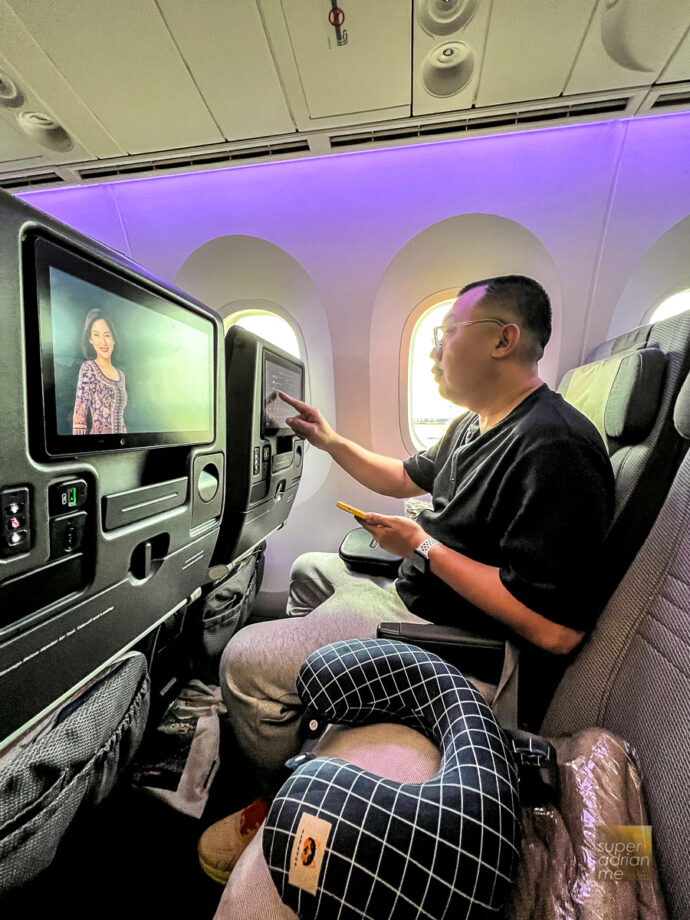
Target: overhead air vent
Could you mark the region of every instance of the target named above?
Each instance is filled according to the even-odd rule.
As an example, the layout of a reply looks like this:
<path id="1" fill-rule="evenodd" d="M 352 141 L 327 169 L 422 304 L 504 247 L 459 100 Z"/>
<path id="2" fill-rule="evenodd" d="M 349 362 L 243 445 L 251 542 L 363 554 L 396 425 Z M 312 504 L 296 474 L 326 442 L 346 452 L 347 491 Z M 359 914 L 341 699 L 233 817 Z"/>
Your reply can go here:
<path id="1" fill-rule="evenodd" d="M 33 175 L 4 178 L 0 178 L 0 187 L 6 190 L 13 190 L 18 189 L 27 190 L 31 188 L 40 186 L 64 184 L 65 180 L 56 173 L 50 172 Z"/>
<path id="2" fill-rule="evenodd" d="M 659 93 L 650 107 L 650 111 L 671 107 L 684 106 L 690 106 L 690 89 L 687 87 L 683 90 L 672 92 Z"/>
<path id="3" fill-rule="evenodd" d="M 553 121 L 582 120 L 588 117 L 624 114 L 630 101 L 629 96 L 619 98 L 553 105 L 548 107 L 510 111 L 505 110 L 484 114 L 479 110 L 473 110 L 464 117 L 451 121 L 436 121 L 426 120 L 397 126 L 393 128 L 384 126 L 345 134 L 331 135 L 331 148 L 338 148 L 381 143 L 407 139 L 439 137 L 449 134 L 469 133 L 482 130 L 502 129 L 531 124 L 546 124 Z"/>
<path id="4" fill-rule="evenodd" d="M 240 161 L 257 161 L 285 155 L 294 155 L 301 152 L 309 152 L 309 144 L 307 138 L 296 138 L 292 140 L 233 149 L 225 149 L 183 157 L 162 157 L 136 161 L 131 158 L 125 161 L 103 163 L 93 167 L 77 168 L 81 180 L 110 179 L 135 175 L 140 176 L 153 173 L 170 174 L 175 172 L 231 165 Z"/>

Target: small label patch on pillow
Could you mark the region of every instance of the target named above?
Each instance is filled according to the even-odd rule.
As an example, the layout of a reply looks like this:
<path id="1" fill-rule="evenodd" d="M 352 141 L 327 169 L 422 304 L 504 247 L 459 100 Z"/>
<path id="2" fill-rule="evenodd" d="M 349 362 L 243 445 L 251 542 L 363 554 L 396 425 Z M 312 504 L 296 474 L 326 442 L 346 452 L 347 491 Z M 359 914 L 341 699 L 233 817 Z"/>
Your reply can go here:
<path id="1" fill-rule="evenodd" d="M 311 894 L 316 894 L 324 855 L 329 835 L 332 828 L 332 823 L 304 812 L 300 819 L 290 856 L 289 883 Z"/>

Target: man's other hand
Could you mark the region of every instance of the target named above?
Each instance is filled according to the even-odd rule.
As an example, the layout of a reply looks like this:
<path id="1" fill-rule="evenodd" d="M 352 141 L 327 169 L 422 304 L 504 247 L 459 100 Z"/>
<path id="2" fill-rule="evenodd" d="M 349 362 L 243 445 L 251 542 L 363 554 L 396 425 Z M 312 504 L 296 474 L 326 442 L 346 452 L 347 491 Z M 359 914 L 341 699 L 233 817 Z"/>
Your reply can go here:
<path id="1" fill-rule="evenodd" d="M 333 446 L 337 438 L 336 432 L 323 417 L 318 409 L 312 407 L 300 400 L 281 392 L 277 393 L 282 400 L 297 410 L 299 415 L 286 419 L 287 423 L 298 436 L 303 438 L 316 447 L 325 450 Z"/>
<path id="2" fill-rule="evenodd" d="M 373 513 L 367 513 L 365 519 L 358 521 L 376 540 L 383 549 L 396 555 L 408 559 L 412 557 L 414 551 L 429 535 L 413 520 L 399 516 L 386 516 Z"/>

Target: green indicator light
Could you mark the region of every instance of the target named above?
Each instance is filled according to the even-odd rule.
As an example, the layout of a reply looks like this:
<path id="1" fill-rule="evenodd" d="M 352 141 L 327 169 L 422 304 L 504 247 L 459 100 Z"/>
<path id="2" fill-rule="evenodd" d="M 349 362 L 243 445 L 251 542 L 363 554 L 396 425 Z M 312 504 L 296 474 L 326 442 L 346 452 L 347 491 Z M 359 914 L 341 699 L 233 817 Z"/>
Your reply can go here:
<path id="1" fill-rule="evenodd" d="M 68 492 L 68 501 L 70 506 L 73 506 L 77 504 L 77 491 L 76 487 L 71 487 Z"/>

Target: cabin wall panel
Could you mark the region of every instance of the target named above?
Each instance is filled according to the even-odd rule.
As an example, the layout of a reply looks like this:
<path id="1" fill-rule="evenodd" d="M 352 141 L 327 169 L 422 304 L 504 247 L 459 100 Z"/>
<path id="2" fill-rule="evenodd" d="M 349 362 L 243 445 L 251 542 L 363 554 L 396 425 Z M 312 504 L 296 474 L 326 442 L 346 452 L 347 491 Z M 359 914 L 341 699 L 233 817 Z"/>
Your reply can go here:
<path id="1" fill-rule="evenodd" d="M 640 292 L 639 309 L 635 316 L 628 298 L 625 318 L 626 328 L 621 330 L 618 325 L 611 325 L 614 312 L 626 286 L 646 252 L 672 227 L 690 213 L 690 118 L 686 115 L 668 115 L 660 117 L 634 120 L 629 124 L 612 195 L 611 209 L 601 253 L 601 269 L 598 274 L 592 300 L 593 308 L 583 347 L 585 353 L 606 338 L 640 324 L 650 304 L 646 301 L 647 294 Z M 675 277 L 687 274 L 687 252 L 679 254 L 674 268 L 668 263 L 663 269 L 669 274 L 658 282 L 665 290 L 674 285 Z"/>
<path id="2" fill-rule="evenodd" d="M 690 262 L 687 257 L 690 252 L 690 216 L 677 223 L 653 244 L 640 260 L 626 282 L 611 320 L 608 337 L 612 337 L 627 331 L 640 322 L 642 308 L 646 313 L 668 297 L 690 288 Z"/>
<path id="3" fill-rule="evenodd" d="M 79 188 L 55 189 L 50 192 L 31 193 L 20 196 L 47 213 L 89 237 L 144 264 L 141 259 L 132 255 L 112 187 L 99 185 L 88 188 L 88 198 L 84 194 L 85 189 Z"/>

